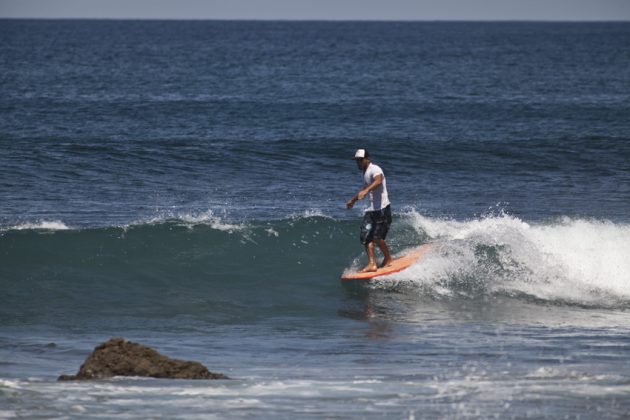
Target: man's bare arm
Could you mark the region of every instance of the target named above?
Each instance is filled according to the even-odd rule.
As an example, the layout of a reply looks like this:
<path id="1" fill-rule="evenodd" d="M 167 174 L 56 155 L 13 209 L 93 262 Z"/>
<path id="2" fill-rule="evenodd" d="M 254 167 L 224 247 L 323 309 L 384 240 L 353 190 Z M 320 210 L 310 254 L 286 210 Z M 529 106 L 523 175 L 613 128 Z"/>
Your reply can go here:
<path id="1" fill-rule="evenodd" d="M 361 190 L 346 203 L 346 207 L 349 209 L 352 208 L 355 202 L 362 199 L 371 191 L 377 188 L 382 184 L 383 180 L 383 174 L 377 175 L 372 183 L 363 189 Z"/>

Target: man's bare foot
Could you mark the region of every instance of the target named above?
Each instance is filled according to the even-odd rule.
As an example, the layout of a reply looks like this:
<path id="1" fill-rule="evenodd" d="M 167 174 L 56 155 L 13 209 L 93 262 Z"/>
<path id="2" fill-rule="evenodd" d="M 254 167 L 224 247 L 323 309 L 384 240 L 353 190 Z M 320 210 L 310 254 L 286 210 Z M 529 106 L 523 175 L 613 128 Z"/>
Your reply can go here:
<path id="1" fill-rule="evenodd" d="M 376 264 L 372 263 L 374 264 L 369 264 L 360 271 L 362 273 L 369 272 L 373 272 L 377 271 L 377 267 Z"/>
<path id="2" fill-rule="evenodd" d="M 391 258 L 387 259 L 384 259 L 380 266 L 381 267 L 386 267 L 391 265 L 393 261 L 393 259 Z"/>

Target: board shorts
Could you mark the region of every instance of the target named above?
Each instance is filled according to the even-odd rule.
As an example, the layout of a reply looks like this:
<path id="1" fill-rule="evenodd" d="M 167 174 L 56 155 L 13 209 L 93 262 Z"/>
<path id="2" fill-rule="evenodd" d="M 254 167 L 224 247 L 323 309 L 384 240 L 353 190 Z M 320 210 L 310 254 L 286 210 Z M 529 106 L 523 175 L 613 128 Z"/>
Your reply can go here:
<path id="1" fill-rule="evenodd" d="M 380 210 L 365 212 L 361 226 L 360 233 L 360 240 L 363 245 L 365 245 L 370 242 L 380 239 L 385 240 L 392 221 L 391 210 L 390 204 L 388 206 Z"/>

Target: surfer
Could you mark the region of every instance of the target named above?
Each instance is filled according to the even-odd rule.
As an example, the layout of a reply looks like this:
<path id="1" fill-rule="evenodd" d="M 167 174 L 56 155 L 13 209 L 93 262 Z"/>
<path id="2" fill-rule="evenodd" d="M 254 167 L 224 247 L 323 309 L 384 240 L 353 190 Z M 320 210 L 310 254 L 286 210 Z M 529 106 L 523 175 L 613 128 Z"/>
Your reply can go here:
<path id="1" fill-rule="evenodd" d="M 345 204 L 349 210 L 354 206 L 355 202 L 369 195 L 369 205 L 365 211 L 361 227 L 360 241 L 365 247 L 368 258 L 368 263 L 360 272 L 370 272 L 377 271 L 378 267 L 376 263 L 374 247 L 375 242 L 385 257 L 380 267 L 390 266 L 392 259 L 388 247 L 385 241 L 392 219 L 384 172 L 379 166 L 371 162 L 369 152 L 364 149 L 358 149 L 354 156 L 357 166 L 363 173 L 364 187 Z"/>

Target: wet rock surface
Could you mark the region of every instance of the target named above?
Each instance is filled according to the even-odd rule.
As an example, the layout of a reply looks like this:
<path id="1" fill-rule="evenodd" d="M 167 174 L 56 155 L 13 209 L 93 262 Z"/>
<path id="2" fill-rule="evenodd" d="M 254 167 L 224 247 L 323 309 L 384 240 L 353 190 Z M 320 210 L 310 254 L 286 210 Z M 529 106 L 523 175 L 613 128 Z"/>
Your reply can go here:
<path id="1" fill-rule="evenodd" d="M 131 376 L 180 379 L 228 379 L 225 375 L 211 372 L 199 362 L 171 359 L 144 345 L 127 341 L 122 338 L 112 338 L 106 342 L 98 345 L 81 366 L 77 375 L 61 375 L 57 380 L 84 380 L 109 378 L 115 376 Z"/>

